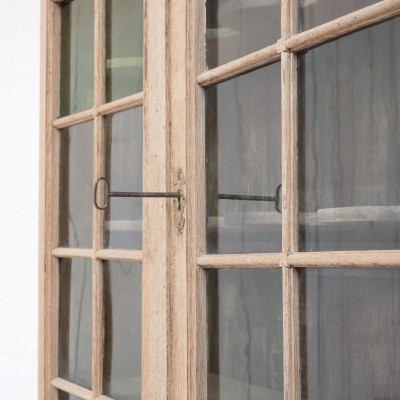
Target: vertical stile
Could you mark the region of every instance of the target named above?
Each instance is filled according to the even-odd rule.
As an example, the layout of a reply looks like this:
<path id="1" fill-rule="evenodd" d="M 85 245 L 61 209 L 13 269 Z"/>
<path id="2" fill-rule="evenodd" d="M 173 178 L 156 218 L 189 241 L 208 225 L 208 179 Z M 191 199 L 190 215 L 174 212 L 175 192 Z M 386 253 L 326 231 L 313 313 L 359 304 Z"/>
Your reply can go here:
<path id="1" fill-rule="evenodd" d="M 52 254 L 52 249 L 58 246 L 58 141 L 59 133 L 52 125 L 59 112 L 59 79 L 61 32 L 61 14 L 60 7 L 57 3 L 42 1 L 42 11 L 45 16 L 42 32 L 43 58 L 42 83 L 45 89 L 41 99 L 42 113 L 41 118 L 41 145 L 45 152 L 41 154 L 42 169 L 41 181 L 41 212 L 42 222 L 40 244 L 40 280 L 44 282 L 43 303 L 43 313 L 44 317 L 40 322 L 41 343 L 40 356 L 42 364 L 39 370 L 39 376 L 43 379 L 39 383 L 39 394 L 46 400 L 57 399 L 57 390 L 52 387 L 50 381 L 58 376 L 58 270 L 58 261 Z"/>
<path id="2" fill-rule="evenodd" d="M 205 400 L 207 395 L 206 334 L 206 271 L 197 265 L 197 256 L 205 254 L 205 214 L 206 206 L 205 201 L 206 197 L 205 180 L 205 123 L 204 116 L 205 90 L 196 84 L 196 79 L 205 69 L 204 39 L 205 31 L 205 5 L 203 1 L 191 0 L 188 4 L 187 15 L 188 73 L 187 86 L 188 102 L 187 121 L 188 130 L 187 155 L 187 186 L 188 200 L 187 204 L 188 256 L 188 275 L 189 287 L 188 296 L 189 328 L 188 332 L 189 338 L 189 387 L 188 400 Z"/>
<path id="3" fill-rule="evenodd" d="M 95 17 L 94 24 L 95 28 L 94 65 L 95 70 L 94 75 L 94 108 L 95 112 L 94 119 L 94 180 L 98 177 L 104 175 L 104 126 L 103 117 L 97 112 L 97 108 L 104 103 L 105 99 L 105 15 L 106 9 L 105 0 L 95 0 Z M 92 279 L 93 283 L 92 296 L 93 331 L 92 354 L 92 383 L 93 397 L 95 398 L 101 395 L 103 390 L 102 384 L 103 378 L 103 354 L 104 350 L 103 345 L 104 340 L 103 295 L 103 262 L 94 256 L 92 261 L 93 275 Z M 103 247 L 103 225 L 104 213 L 98 210 L 93 207 L 93 245 L 94 253 Z"/>
<path id="4" fill-rule="evenodd" d="M 283 192 L 283 235 L 282 239 L 283 279 L 284 368 L 284 400 L 300 400 L 301 396 L 300 389 L 299 329 L 299 314 L 298 271 L 294 268 L 290 268 L 287 262 L 287 256 L 298 249 L 297 168 L 297 57 L 295 53 L 288 51 L 283 51 L 281 55 L 282 77 L 282 150 Z M 295 34 L 297 30 L 297 0 L 282 0 L 282 38 L 285 40 Z"/>
<path id="5" fill-rule="evenodd" d="M 143 199 L 143 232 L 142 313 L 143 317 L 142 328 L 142 398 L 148 400 L 166 400 L 168 396 L 167 364 L 168 344 L 168 265 L 168 203 L 172 200 L 163 198 L 156 199 Z M 143 191 L 165 191 L 168 178 L 168 144 L 169 134 L 168 107 L 168 92 L 166 79 L 168 65 L 166 53 L 167 22 L 168 0 L 144 0 L 144 93 L 143 186 Z"/>

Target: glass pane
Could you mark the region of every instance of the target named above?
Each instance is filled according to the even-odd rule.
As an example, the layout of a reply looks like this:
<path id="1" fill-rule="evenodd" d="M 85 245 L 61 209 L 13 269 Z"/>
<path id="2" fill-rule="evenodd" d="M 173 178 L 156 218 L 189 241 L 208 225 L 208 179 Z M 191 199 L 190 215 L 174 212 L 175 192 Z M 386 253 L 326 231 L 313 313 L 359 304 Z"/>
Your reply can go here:
<path id="1" fill-rule="evenodd" d="M 93 107 L 94 89 L 94 0 L 75 0 L 73 1 L 66 1 L 60 4 L 61 10 L 61 86 L 61 95 L 60 112 L 62 116 L 79 112 Z"/>
<path id="2" fill-rule="evenodd" d="M 319 25 L 367 6 L 377 3 L 382 0 L 298 0 L 300 5 L 299 16 L 300 29 L 301 31 L 309 29 Z"/>
<path id="3" fill-rule="evenodd" d="M 106 18 L 106 97 L 107 101 L 111 101 L 142 91 L 143 87 L 143 0 L 106 0 L 107 11 Z"/>
<path id="4" fill-rule="evenodd" d="M 208 400 L 283 400 L 283 352 L 282 303 L 282 273 L 280 269 L 248 269 L 244 270 L 207 270 L 207 304 L 208 338 Z"/>
<path id="5" fill-rule="evenodd" d="M 206 0 L 206 18 L 207 22 L 206 37 L 206 50 L 207 64 L 208 68 L 212 68 L 273 44 L 281 37 L 280 26 L 280 14 L 281 4 L 280 0 Z"/>
<path id="6" fill-rule="evenodd" d="M 313 400 L 395 400 L 400 398 L 400 383 L 398 378 L 400 371 L 400 293 L 400 271 L 383 269 L 376 270 L 308 269 L 300 271 L 301 297 L 301 351 L 302 373 L 302 399 Z"/>
<path id="7" fill-rule="evenodd" d="M 281 158 L 280 63 L 277 63 L 206 89 L 206 154 L 207 176 L 207 244 L 208 252 L 215 253 L 281 252 L 281 217 L 280 211 Z"/>
<path id="8" fill-rule="evenodd" d="M 142 295 L 141 284 L 141 265 L 137 263 L 112 261 L 105 263 L 104 272 L 104 296 L 105 318 L 105 338 L 104 379 L 104 393 L 113 398 L 120 400 L 141 400 L 141 299 Z"/>
<path id="9" fill-rule="evenodd" d="M 116 191 L 142 191 L 142 158 L 143 136 L 143 107 L 134 109 L 113 115 L 105 118 L 106 144 L 105 148 L 106 154 L 106 175 L 110 182 L 111 190 Z M 105 248 L 140 249 L 142 242 L 142 199 L 124 198 L 112 198 L 106 213 L 104 239 Z"/>
<path id="10" fill-rule="evenodd" d="M 88 248 L 92 247 L 92 211 L 93 197 L 92 193 L 93 179 L 93 123 L 89 122 L 64 129 L 60 133 L 60 180 L 59 184 L 60 188 L 59 194 L 60 210 L 60 246 Z"/>
<path id="11" fill-rule="evenodd" d="M 400 240 L 400 187 L 398 183 L 398 175 L 400 168 L 399 106 L 400 81 L 400 20 L 396 19 L 353 34 L 309 51 L 301 56 L 300 65 L 300 137 L 299 141 L 300 161 L 300 210 L 302 214 L 300 233 L 300 248 L 304 251 L 382 249 L 398 249 Z"/>
<path id="12" fill-rule="evenodd" d="M 92 340 L 92 279 L 91 260 L 81 259 L 60 259 L 59 276 L 60 280 L 59 291 L 59 376 L 72 382 L 90 389 L 92 382 L 91 370 Z"/>
<path id="13" fill-rule="evenodd" d="M 60 391 L 59 390 L 58 399 L 59 400 L 82 400 L 82 399 L 67 393 Z"/>

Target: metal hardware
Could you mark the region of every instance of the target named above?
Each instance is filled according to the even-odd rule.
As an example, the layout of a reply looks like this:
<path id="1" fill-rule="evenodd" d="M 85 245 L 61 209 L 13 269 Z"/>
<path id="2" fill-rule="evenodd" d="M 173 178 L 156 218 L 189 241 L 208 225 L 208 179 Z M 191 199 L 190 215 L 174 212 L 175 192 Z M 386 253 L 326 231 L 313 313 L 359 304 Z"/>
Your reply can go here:
<path id="1" fill-rule="evenodd" d="M 278 213 L 282 213 L 281 209 L 280 208 L 280 195 L 282 187 L 282 185 L 279 185 L 276 189 L 275 197 L 269 196 L 242 195 L 222 194 L 218 194 L 218 199 L 225 200 L 238 200 L 255 201 L 274 202 L 275 204 L 275 209 Z"/>
<path id="2" fill-rule="evenodd" d="M 96 180 L 94 187 L 94 191 L 93 200 L 95 207 L 99 210 L 104 210 L 108 208 L 110 197 L 139 198 L 178 198 L 178 210 L 181 206 L 181 200 L 184 200 L 184 196 L 182 191 L 172 192 L 114 192 L 109 190 L 110 184 L 108 179 L 104 177 L 101 177 Z M 105 202 L 103 206 L 100 206 L 97 201 L 97 191 L 99 184 L 102 180 L 105 184 L 105 190 L 104 192 Z"/>

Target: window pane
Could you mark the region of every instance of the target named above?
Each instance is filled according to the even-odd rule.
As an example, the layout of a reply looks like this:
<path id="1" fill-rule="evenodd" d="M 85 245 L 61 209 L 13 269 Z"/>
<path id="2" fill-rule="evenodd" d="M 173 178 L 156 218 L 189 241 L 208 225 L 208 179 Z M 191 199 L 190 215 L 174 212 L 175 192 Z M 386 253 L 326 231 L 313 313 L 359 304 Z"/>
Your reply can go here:
<path id="1" fill-rule="evenodd" d="M 60 180 L 59 184 L 60 220 L 60 237 L 59 241 L 61 246 L 88 248 L 92 247 L 92 211 L 93 197 L 92 193 L 93 179 L 93 123 L 89 122 L 64 129 L 60 133 Z"/>
<path id="2" fill-rule="evenodd" d="M 400 393 L 400 346 L 400 271 L 384 269 L 351 270 L 335 269 L 309 269 L 300 271 L 301 303 L 301 342 L 302 382 L 302 399 L 313 400 L 353 400 L 357 399 L 368 400 L 400 399 Z"/>
<path id="3" fill-rule="evenodd" d="M 106 76 L 107 80 L 106 91 L 106 97 L 107 101 L 111 101 L 142 91 L 143 87 L 143 0 L 107 0 L 106 5 L 107 9 L 106 20 Z"/>
<path id="4" fill-rule="evenodd" d="M 382 0 L 299 0 L 299 16 L 300 30 L 303 31 L 314 27 L 362 8 L 376 3 Z"/>
<path id="5" fill-rule="evenodd" d="M 93 107 L 94 87 L 94 0 L 75 0 L 66 2 L 60 4 L 61 10 L 61 97 L 61 107 L 60 112 L 62 116 L 79 112 Z"/>
<path id="6" fill-rule="evenodd" d="M 58 399 L 59 400 L 82 400 L 82 399 L 67 393 L 60 391 L 59 390 Z"/>
<path id="7" fill-rule="evenodd" d="M 111 190 L 116 191 L 142 191 L 142 173 L 143 123 L 143 106 L 134 109 L 113 115 L 105 118 L 106 143 L 105 147 L 106 155 L 106 175 L 110 182 Z M 112 198 L 106 213 L 104 239 L 105 248 L 140 249 L 142 241 L 142 200 L 137 198 Z"/>
<path id="8" fill-rule="evenodd" d="M 304 251 L 382 249 L 398 249 L 400 239 L 400 187 L 398 183 L 398 175 L 400 168 L 399 105 L 400 81 L 400 19 L 395 19 L 348 36 L 309 51 L 301 56 L 300 65 L 300 178 L 300 209 L 301 213 L 300 248 Z"/>
<path id="9" fill-rule="evenodd" d="M 257 400 L 261 399 L 276 400 L 283 400 L 283 346 L 282 309 L 282 271 L 278 268 L 265 270 L 256 269 L 234 270 L 207 270 L 207 310 L 208 332 L 208 400 Z"/>
<path id="10" fill-rule="evenodd" d="M 59 376 L 72 382 L 90 389 L 92 382 L 91 370 L 92 356 L 92 299 L 92 283 L 91 260 L 77 259 L 64 259 L 60 261 L 59 273 L 60 283 L 59 287 L 60 291 L 59 296 Z"/>
<path id="11" fill-rule="evenodd" d="M 255 1 L 249 0 L 207 0 L 206 5 L 206 18 L 207 22 L 206 39 L 207 66 L 212 68 L 273 44 L 280 38 L 280 14 L 281 4 L 280 0 L 259 0 Z"/>
<path id="12" fill-rule="evenodd" d="M 104 272 L 104 296 L 105 318 L 105 338 L 104 379 L 104 393 L 113 398 L 120 400 L 141 400 L 141 297 L 142 293 L 141 286 L 141 265 L 137 263 L 112 261 L 105 263 Z"/>
<path id="13" fill-rule="evenodd" d="M 276 209 L 280 209 L 281 159 L 280 62 L 206 89 L 206 149 L 207 183 L 207 249 L 211 253 L 280 252 L 281 248 L 281 214 Z M 277 204 L 271 199 L 279 196 Z M 232 195 L 241 197 L 232 199 Z"/>

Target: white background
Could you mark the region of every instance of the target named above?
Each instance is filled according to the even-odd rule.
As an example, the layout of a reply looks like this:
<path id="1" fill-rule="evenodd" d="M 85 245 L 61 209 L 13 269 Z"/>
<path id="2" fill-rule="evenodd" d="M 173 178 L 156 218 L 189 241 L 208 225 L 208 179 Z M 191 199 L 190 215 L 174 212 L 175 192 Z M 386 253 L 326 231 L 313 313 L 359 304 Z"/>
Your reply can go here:
<path id="1" fill-rule="evenodd" d="M 38 233 L 38 186 L 39 112 L 40 0 L 0 0 L 0 204 L 0 382 L 1 400 L 37 399 L 37 368 L 38 270 L 37 263 Z"/>

